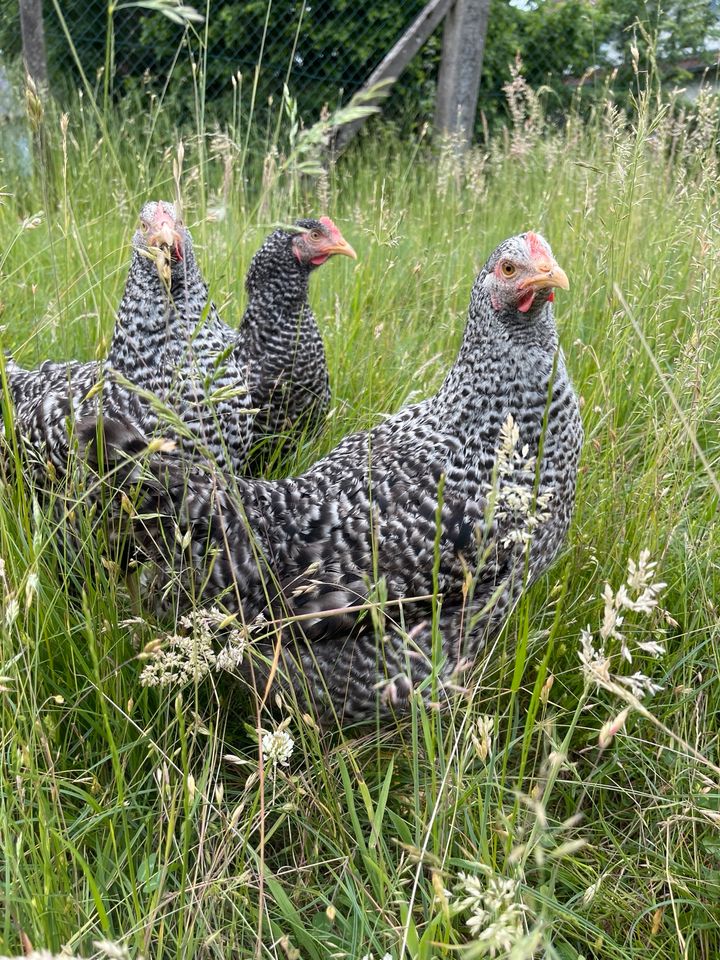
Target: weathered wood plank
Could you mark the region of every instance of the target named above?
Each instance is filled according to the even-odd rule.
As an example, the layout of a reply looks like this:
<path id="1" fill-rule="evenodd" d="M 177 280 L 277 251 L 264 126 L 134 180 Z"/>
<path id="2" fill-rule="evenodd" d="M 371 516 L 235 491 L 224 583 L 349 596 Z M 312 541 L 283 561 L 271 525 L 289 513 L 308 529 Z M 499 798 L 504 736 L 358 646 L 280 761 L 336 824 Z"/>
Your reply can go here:
<path id="1" fill-rule="evenodd" d="M 452 5 L 453 0 L 431 0 L 370 75 L 360 91 L 367 91 L 383 81 L 395 82 L 410 62 L 436 29 Z M 341 152 L 355 135 L 364 123 L 364 119 L 360 119 L 344 126 L 339 130 L 332 145 L 336 153 Z"/>
<path id="2" fill-rule="evenodd" d="M 42 5 L 42 0 L 19 0 L 20 19 L 23 55 L 26 70 L 35 82 L 38 87 L 47 88 L 48 82 L 47 62 Z"/>
<path id="3" fill-rule="evenodd" d="M 465 144 L 471 140 L 475 121 L 490 5 L 489 0 L 456 0 L 445 21 L 441 65 L 439 74 L 434 126 L 436 133 L 457 136 L 460 143 Z"/>

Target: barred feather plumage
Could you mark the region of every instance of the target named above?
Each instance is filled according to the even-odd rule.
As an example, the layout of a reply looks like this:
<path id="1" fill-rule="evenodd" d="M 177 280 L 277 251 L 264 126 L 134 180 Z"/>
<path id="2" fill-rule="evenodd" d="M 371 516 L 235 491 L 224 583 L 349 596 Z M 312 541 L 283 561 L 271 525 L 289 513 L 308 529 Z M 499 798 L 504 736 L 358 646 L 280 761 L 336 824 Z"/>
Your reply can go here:
<path id="1" fill-rule="evenodd" d="M 322 339 L 307 299 L 310 273 L 334 253 L 355 254 L 330 219 L 297 221 L 296 230 L 273 231 L 253 258 L 247 277 L 248 303 L 239 332 L 224 324 L 211 300 L 194 255 L 191 235 L 180 221 L 172 204 L 149 202 L 141 210 L 141 227 L 134 236 L 132 259 L 108 357 L 102 362 L 45 363 L 35 370 L 25 370 L 9 358 L 5 371 L 14 403 L 16 428 L 27 440 L 43 474 L 46 458 L 61 472 L 68 460 L 67 421 L 99 413 L 100 404 L 106 416 L 127 417 L 149 435 L 160 433 L 174 440 L 197 460 L 210 455 L 220 469 L 247 473 L 249 451 L 257 468 L 277 441 L 287 451 L 299 434 L 318 430 L 329 406 L 329 381 Z M 157 263 L 149 240 L 161 238 L 165 246 L 166 268 Z"/>
<path id="2" fill-rule="evenodd" d="M 221 603 L 251 629 L 253 656 L 246 661 L 246 677 L 261 690 L 268 681 L 311 702 L 320 715 L 334 713 L 345 722 L 400 708 L 418 684 L 429 697 L 434 668 L 441 690 L 499 629 L 522 590 L 548 568 L 564 541 L 571 518 L 582 435 L 578 404 L 559 347 L 552 306 L 552 286 L 568 284 L 544 240 L 534 233 L 511 238 L 496 249 L 474 283 L 464 338 L 458 357 L 436 396 L 403 409 L 370 431 L 349 436 L 303 475 L 276 482 L 229 479 L 191 466 L 181 456 L 159 455 L 123 461 L 123 451 L 138 455 L 144 438 L 129 424 L 106 424 L 105 444 L 126 483 L 140 484 L 141 495 L 131 533 L 145 555 L 153 560 L 157 583 L 181 603 Z M 388 601 L 380 641 L 370 616 L 355 609 L 371 599 L 379 577 L 379 593 Z M 427 597 L 435 591 L 443 596 L 438 618 L 441 662 L 433 664 L 433 608 Z"/>
<path id="3" fill-rule="evenodd" d="M 227 329 L 213 305 L 196 261 L 189 232 L 179 222 L 172 204 L 149 202 L 141 209 L 141 227 L 133 237 L 133 253 L 123 296 L 119 306 L 109 354 L 105 361 L 54 363 L 49 360 L 34 370 L 25 370 L 12 360 L 6 361 L 6 375 L 13 404 L 16 430 L 28 441 L 41 466 L 48 459 L 57 471 L 64 472 L 68 458 L 67 421 L 98 413 L 101 406 L 105 416 L 123 415 L 132 419 L 148 434 L 159 431 L 177 439 L 183 449 L 200 458 L 210 453 L 221 468 L 243 469 L 252 438 L 251 398 L 247 386 L 247 360 L 243 355 L 227 354 Z M 164 278 L 148 241 L 163 226 L 170 231 L 167 239 L 174 239 L 177 249 L 164 254 L 170 261 Z"/>

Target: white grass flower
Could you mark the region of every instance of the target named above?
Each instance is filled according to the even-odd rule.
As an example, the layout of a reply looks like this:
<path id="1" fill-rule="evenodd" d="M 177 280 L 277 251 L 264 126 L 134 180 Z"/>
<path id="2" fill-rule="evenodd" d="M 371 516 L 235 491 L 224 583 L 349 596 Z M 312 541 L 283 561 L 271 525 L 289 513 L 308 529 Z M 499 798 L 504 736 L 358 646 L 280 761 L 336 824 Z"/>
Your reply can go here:
<path id="1" fill-rule="evenodd" d="M 473 744 L 476 752 L 482 761 L 485 761 L 491 752 L 492 748 L 492 735 L 494 731 L 494 718 L 483 714 L 478 720 L 476 724 L 476 728 L 471 735 Z"/>
<path id="2" fill-rule="evenodd" d="M 39 584 L 39 577 L 37 571 L 30 571 L 27 576 L 25 586 L 25 605 L 26 609 L 30 607 L 37 592 Z"/>
<path id="3" fill-rule="evenodd" d="M 638 649 L 656 658 L 665 654 L 666 652 L 666 648 L 664 644 L 658 641 L 636 641 L 636 645 Z"/>
<path id="4" fill-rule="evenodd" d="M 555 681 L 554 675 L 550 673 L 544 683 L 540 693 L 540 701 L 546 706 L 549 700 L 550 693 Z"/>
<path id="5" fill-rule="evenodd" d="M 170 783 L 169 769 L 166 762 L 163 761 L 163 763 L 155 769 L 153 774 L 156 782 L 161 791 L 167 791 L 169 787 Z"/>
<path id="6" fill-rule="evenodd" d="M 212 640 L 205 632 L 186 636 L 172 635 L 167 638 L 165 644 L 150 654 L 151 659 L 140 674 L 140 683 L 145 686 L 184 685 L 191 682 L 199 682 L 204 679 L 216 663 L 216 656 L 212 648 Z"/>
<path id="7" fill-rule="evenodd" d="M 215 667 L 219 671 L 226 671 L 232 673 L 239 667 L 242 662 L 246 647 L 247 640 L 247 636 L 245 631 L 241 629 L 234 629 L 230 634 L 225 644 L 217 654 Z"/>
<path id="8" fill-rule="evenodd" d="M 482 952 L 487 954 L 491 957 L 505 956 L 511 951 L 522 935 L 522 928 L 518 924 L 514 916 L 508 912 L 501 914 L 489 924 L 475 934 L 475 943 L 482 948 Z"/>
<path id="9" fill-rule="evenodd" d="M 624 726 L 631 708 L 626 707 L 615 717 L 605 723 L 600 731 L 598 739 L 599 745 L 601 749 L 605 749 L 612 741 L 616 735 Z"/>
<path id="10" fill-rule="evenodd" d="M 225 621 L 226 617 L 217 607 L 213 607 L 207 610 L 193 610 L 191 613 L 180 618 L 180 625 L 189 632 L 192 632 L 206 640 L 211 640 L 217 627 Z"/>
<path id="11" fill-rule="evenodd" d="M 640 595 L 634 599 L 626 598 L 625 603 L 626 608 L 636 612 L 648 614 L 657 607 L 658 603 L 656 590 L 661 590 L 667 585 L 663 583 L 658 583 L 644 589 Z"/>
<path id="12" fill-rule="evenodd" d="M 627 580 L 628 586 L 637 591 L 643 590 L 652 580 L 657 563 L 649 560 L 650 554 L 649 550 L 646 549 L 641 551 L 637 563 L 631 558 L 628 559 L 628 576 Z"/>
<path id="13" fill-rule="evenodd" d="M 663 688 L 638 670 L 632 676 L 610 675 L 611 660 L 605 651 L 605 644 L 611 640 L 619 641 L 620 658 L 632 665 L 635 651 L 657 658 L 665 653 L 665 645 L 659 640 L 631 640 L 620 630 L 625 624 L 625 611 L 648 616 L 658 605 L 658 597 L 667 584 L 659 581 L 654 582 L 656 563 L 650 560 L 649 551 L 643 549 L 637 562 L 629 558 L 627 581 L 615 592 L 607 582 L 602 593 L 604 603 L 603 620 L 599 630 L 599 642 L 596 647 L 595 638 L 589 626 L 581 631 L 581 646 L 579 656 L 586 681 L 624 697 L 623 687 L 630 691 L 630 695 L 638 700 L 657 692 Z M 600 735 L 601 746 L 604 740 L 610 741 L 614 735 L 606 723 Z"/>
<path id="14" fill-rule="evenodd" d="M 520 442 L 519 428 L 510 413 L 499 430 L 499 445 L 496 452 L 496 475 L 493 483 L 486 484 L 489 502 L 493 505 L 494 518 L 501 527 L 501 544 L 506 547 L 516 544 L 524 547 L 531 542 L 539 526 L 550 518 L 549 507 L 552 497 L 551 491 L 542 493 L 535 490 L 535 474 L 536 458 L 530 455 L 527 443 L 518 449 Z"/>
<path id="15" fill-rule="evenodd" d="M 33 496 L 32 504 L 33 526 L 32 542 L 34 551 L 37 556 L 41 552 L 43 540 L 44 516 L 40 504 L 37 498 Z"/>
<path id="16" fill-rule="evenodd" d="M 640 672 L 637 672 L 630 677 L 620 676 L 616 677 L 617 681 L 628 687 L 633 696 L 640 700 L 646 695 L 653 695 L 663 689 L 662 685 L 657 684 L 648 677 Z"/>
<path id="17" fill-rule="evenodd" d="M 543 116 L 541 98 L 523 76 L 523 63 L 518 51 L 514 64 L 510 64 L 511 80 L 502 86 L 512 124 L 511 131 L 510 155 L 521 160 L 528 155 L 541 136 L 543 128 Z"/>
<path id="18" fill-rule="evenodd" d="M 11 594 L 6 597 L 4 616 L 5 623 L 8 628 L 14 624 L 19 614 L 20 610 L 19 602 L 16 596 Z"/>
<path id="19" fill-rule="evenodd" d="M 444 198 L 447 194 L 451 182 L 459 189 L 462 180 L 463 166 L 463 138 L 455 132 L 443 136 L 440 141 L 437 162 L 437 191 Z"/>
<path id="20" fill-rule="evenodd" d="M 599 890 L 603 880 L 601 875 L 594 883 L 587 887 L 583 894 L 582 901 L 585 906 L 589 905 L 595 897 Z"/>
<path id="21" fill-rule="evenodd" d="M 461 872 L 458 875 L 465 896 L 454 904 L 455 911 L 470 913 L 466 924 L 473 938 L 473 945 L 480 948 L 481 953 L 493 957 L 507 954 L 521 938 L 524 932 L 523 919 L 525 908 L 519 898 L 519 888 L 517 882 L 511 878 L 491 876 L 486 879 Z"/>
<path id="22" fill-rule="evenodd" d="M 605 686 L 611 682 L 610 671 L 610 661 L 607 657 L 602 646 L 595 648 L 593 635 L 589 626 L 581 630 L 581 646 L 579 657 L 586 682 L 596 684 L 600 686 Z"/>
<path id="23" fill-rule="evenodd" d="M 236 628 L 226 633 L 229 617 L 216 607 L 204 610 L 196 610 L 180 618 L 179 624 L 186 633 L 170 635 L 146 645 L 142 656 L 151 659 L 140 675 L 140 682 L 146 686 L 184 685 L 191 682 L 198 683 L 214 669 L 234 671 L 242 661 L 248 637 L 244 629 Z M 219 632 L 226 642 L 216 655 L 214 647 Z"/>
<path id="24" fill-rule="evenodd" d="M 264 733 L 261 740 L 263 757 L 266 762 L 275 765 L 287 766 L 294 748 L 294 740 L 282 725 L 274 731 L 268 731 Z"/>
<path id="25" fill-rule="evenodd" d="M 519 428 L 515 422 L 512 414 L 508 414 L 508 416 L 500 429 L 500 445 L 497 454 L 497 469 L 500 476 L 510 476 L 514 471 L 515 463 L 517 456 L 517 446 L 519 442 Z"/>
<path id="26" fill-rule="evenodd" d="M 647 695 L 651 695 L 662 690 L 662 685 L 657 684 L 641 672 L 637 672 L 631 676 L 610 675 L 610 661 L 602 647 L 595 649 L 593 645 L 593 637 L 589 628 L 581 630 L 581 648 L 579 656 L 586 681 L 613 692 L 618 693 L 618 683 L 628 688 L 633 696 L 639 700 Z"/>
<path id="27" fill-rule="evenodd" d="M 188 774 L 186 780 L 186 784 L 189 802 L 191 803 L 193 802 L 197 792 L 197 788 L 195 779 L 192 774 Z"/>
<path id="28" fill-rule="evenodd" d="M 112 941 L 104 939 L 92 942 L 95 949 L 99 951 L 102 956 L 109 958 L 109 960 L 130 960 L 130 955 L 128 947 Z"/>
<path id="29" fill-rule="evenodd" d="M 642 550 L 637 564 L 631 557 L 628 561 L 628 579 L 615 593 L 607 582 L 603 590 L 604 608 L 603 622 L 600 628 L 600 636 L 603 641 L 613 638 L 621 642 L 621 655 L 632 664 L 632 656 L 628 642 L 620 630 L 625 618 L 621 611 L 630 611 L 642 614 L 649 614 L 657 607 L 659 594 L 667 585 L 662 582 L 652 582 L 656 563 L 649 560 L 649 551 Z"/>
<path id="30" fill-rule="evenodd" d="M 623 623 L 624 618 L 619 611 L 620 605 L 616 596 L 613 592 L 609 584 L 606 583 L 603 591 L 604 609 L 603 622 L 599 631 L 601 639 L 604 641 L 611 638 L 622 640 L 623 638 L 619 630 Z"/>
<path id="31" fill-rule="evenodd" d="M 547 769 L 555 773 L 557 772 L 567 765 L 572 766 L 567 764 L 567 755 L 565 752 L 557 750 L 553 750 L 548 755 L 546 763 L 547 763 Z"/>

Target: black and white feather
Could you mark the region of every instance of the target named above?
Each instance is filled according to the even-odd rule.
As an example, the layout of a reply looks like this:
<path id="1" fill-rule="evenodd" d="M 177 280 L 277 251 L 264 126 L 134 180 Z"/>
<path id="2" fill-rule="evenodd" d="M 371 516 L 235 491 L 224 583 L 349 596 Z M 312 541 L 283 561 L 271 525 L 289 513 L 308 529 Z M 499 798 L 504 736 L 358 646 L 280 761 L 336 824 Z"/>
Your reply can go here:
<path id="1" fill-rule="evenodd" d="M 459 355 L 436 396 L 402 410 L 370 431 L 351 435 L 303 475 L 278 482 L 226 479 L 188 464 L 180 455 L 142 455 L 144 439 L 130 424 L 106 423 L 104 443 L 120 487 L 141 489 L 134 519 L 118 509 L 118 527 L 124 516 L 135 544 L 154 562 L 157 596 L 181 606 L 219 604 L 238 615 L 252 637 L 244 675 L 262 692 L 268 682 L 310 700 L 319 715 L 335 714 L 343 721 L 363 719 L 399 706 L 419 686 L 429 697 L 433 675 L 443 687 L 496 634 L 524 588 L 546 570 L 561 548 L 571 520 L 582 434 L 578 405 L 558 342 L 552 304 L 554 288 L 568 285 L 544 238 L 530 233 L 508 239 L 495 250 L 473 285 L 466 329 Z M 374 597 L 389 601 L 379 618 L 357 609 Z M 434 635 L 430 593 L 442 596 Z M 94 423 L 84 425 L 85 437 L 93 437 Z M 432 656 L 434 636 L 441 656 Z"/>
<path id="2" fill-rule="evenodd" d="M 68 456 L 68 422 L 99 413 L 131 419 L 148 435 L 161 434 L 177 441 L 180 447 L 198 460 L 211 457 L 220 469 L 247 473 L 249 453 L 255 466 L 268 451 L 271 439 L 287 448 L 299 434 L 316 431 L 323 422 L 329 403 L 328 371 L 321 335 L 307 299 L 310 273 L 333 254 L 356 256 L 330 219 L 298 221 L 296 229 L 274 231 L 253 258 L 247 278 L 248 303 L 239 332 L 223 322 L 210 298 L 194 254 L 192 238 L 168 202 L 149 202 L 142 209 L 125 290 L 119 306 L 110 350 L 106 361 L 56 363 L 49 360 L 31 371 L 8 359 L 6 371 L 17 431 L 27 441 L 43 472 L 46 460 L 58 471 L 64 471 Z"/>
<path id="3" fill-rule="evenodd" d="M 211 455 L 221 468 L 243 469 L 252 440 L 252 406 L 247 384 L 247 364 L 244 357 L 228 350 L 227 326 L 222 322 L 211 300 L 194 255 L 191 237 L 169 203 L 149 202 L 141 210 L 139 230 L 134 234 L 132 258 L 107 360 L 81 363 L 44 362 L 38 369 L 26 370 L 9 358 L 4 368 L 14 407 L 14 425 L 41 463 L 48 461 L 59 471 L 64 471 L 68 457 L 68 423 L 91 414 L 122 415 L 135 420 L 148 435 L 158 432 L 176 439 L 183 449 L 200 458 Z"/>
<path id="4" fill-rule="evenodd" d="M 294 230 L 278 229 L 269 236 L 252 259 L 246 279 L 247 305 L 238 335 L 238 342 L 248 361 L 250 391 L 258 411 L 254 421 L 253 445 L 255 466 L 268 461 L 279 448 L 287 455 L 301 437 L 316 434 L 323 425 L 330 403 L 329 377 L 324 345 L 316 319 L 309 304 L 308 289 L 311 273 L 331 256 L 339 254 L 355 258 L 355 253 L 330 218 L 297 220 Z"/>

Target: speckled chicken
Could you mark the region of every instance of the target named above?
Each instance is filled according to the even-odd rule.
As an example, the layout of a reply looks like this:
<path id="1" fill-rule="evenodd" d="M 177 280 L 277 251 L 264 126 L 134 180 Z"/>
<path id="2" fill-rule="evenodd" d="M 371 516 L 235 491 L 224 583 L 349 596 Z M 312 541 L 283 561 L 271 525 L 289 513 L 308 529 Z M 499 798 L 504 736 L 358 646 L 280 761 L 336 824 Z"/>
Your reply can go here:
<path id="1" fill-rule="evenodd" d="M 136 546 L 154 562 L 157 590 L 168 588 L 173 604 L 220 605 L 240 618 L 250 637 L 241 672 L 261 694 L 280 689 L 310 703 L 321 717 L 334 716 L 343 723 L 402 709 L 414 689 L 428 698 L 443 697 L 455 679 L 499 629 L 522 590 L 548 568 L 562 546 L 572 514 L 582 430 L 577 400 L 559 346 L 553 311 L 554 288 L 568 289 L 568 280 L 542 236 L 528 232 L 505 241 L 494 251 L 474 283 L 463 342 L 453 367 L 435 396 L 402 410 L 368 432 L 351 435 L 303 475 L 277 482 L 222 479 L 171 454 L 142 454 L 145 440 L 129 423 L 105 422 L 104 444 L 119 487 L 140 487 L 135 517 L 118 508 L 115 529 L 128 527 Z M 91 420 L 81 427 L 90 444 L 96 425 Z M 373 615 L 367 609 L 372 599 L 384 601 Z M 433 593 L 443 598 L 438 608 L 427 598 Z"/>
<path id="2" fill-rule="evenodd" d="M 248 302 L 240 331 L 232 330 L 219 318 L 195 259 L 191 236 L 167 201 L 146 203 L 133 242 L 133 256 L 107 360 L 100 362 L 45 363 L 29 371 L 8 360 L 5 367 L 19 432 L 59 471 L 67 461 L 67 416 L 79 419 L 97 410 L 100 399 L 106 416 L 128 416 L 147 433 L 160 432 L 177 440 L 198 459 L 210 454 L 220 468 L 247 473 L 249 452 L 258 468 L 272 434 L 282 440 L 318 428 L 329 404 L 328 374 L 322 340 L 307 298 L 310 272 L 334 254 L 356 255 L 329 218 L 298 221 L 296 231 L 275 230 L 253 258 L 247 277 Z"/>
<path id="3" fill-rule="evenodd" d="M 258 411 L 254 421 L 253 462 L 256 470 L 279 449 L 287 455 L 301 436 L 310 436 L 319 430 L 327 413 L 330 400 L 329 378 L 323 341 L 307 297 L 310 274 L 334 254 L 356 258 L 355 252 L 329 217 L 296 221 L 294 232 L 280 228 L 272 233 L 252 259 L 246 279 L 248 301 L 238 335 L 239 348 L 248 358 L 250 392 Z"/>
<path id="4" fill-rule="evenodd" d="M 76 419 L 97 411 L 101 403 L 104 416 L 129 416 L 149 435 L 158 429 L 200 458 L 210 453 L 221 468 L 243 469 L 252 439 L 251 399 L 247 386 L 247 361 L 228 349 L 228 329 L 216 312 L 195 259 L 191 238 L 169 202 L 148 202 L 141 211 L 139 227 L 133 238 L 133 252 L 128 276 L 118 312 L 109 354 L 105 361 L 63 363 L 48 361 L 32 371 L 23 369 L 12 360 L 6 361 L 6 377 L 15 408 L 15 426 L 41 461 L 48 460 L 57 472 L 65 469 L 68 451 L 67 418 Z"/>

